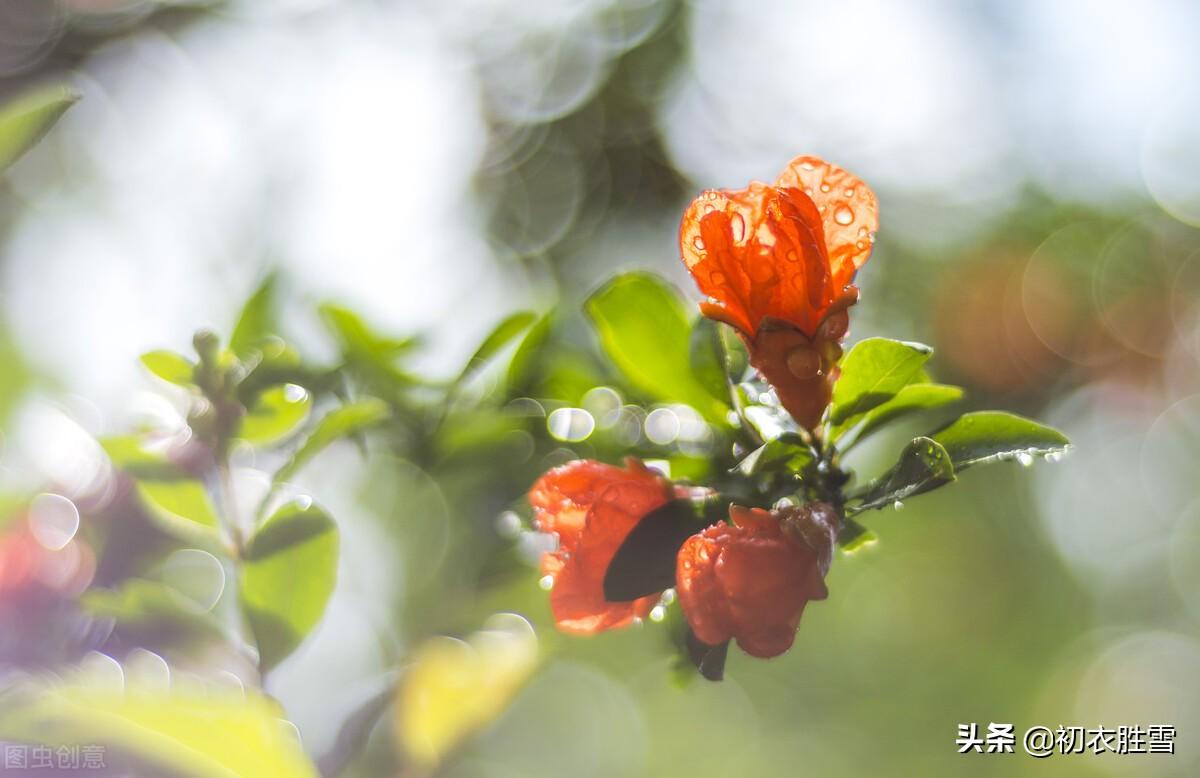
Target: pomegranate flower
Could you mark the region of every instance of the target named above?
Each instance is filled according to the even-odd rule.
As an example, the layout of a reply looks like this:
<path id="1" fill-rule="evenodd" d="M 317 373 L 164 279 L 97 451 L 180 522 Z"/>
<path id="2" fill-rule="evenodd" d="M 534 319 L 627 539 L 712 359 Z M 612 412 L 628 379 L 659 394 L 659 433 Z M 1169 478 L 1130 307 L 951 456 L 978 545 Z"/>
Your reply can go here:
<path id="1" fill-rule="evenodd" d="M 670 482 L 631 456 L 622 468 L 590 460 L 578 460 L 546 472 L 531 488 L 528 498 L 535 511 L 534 524 L 539 531 L 558 534 L 559 548 L 542 556 L 542 574 L 553 576 L 551 606 L 557 626 L 563 631 L 580 634 L 590 634 L 627 625 L 646 616 L 661 596 L 659 592 L 628 601 L 610 601 L 605 598 L 604 581 L 609 565 L 629 533 L 648 515 L 677 496 Z"/>
<path id="2" fill-rule="evenodd" d="M 825 503 L 811 503 L 806 506 L 775 511 L 729 506 L 733 524 L 716 524 L 687 540 L 679 551 L 677 561 L 677 588 L 680 604 L 694 635 L 703 643 L 716 646 L 733 638 L 747 654 L 764 659 L 780 655 L 790 648 L 806 603 L 827 597 L 824 578 L 828 570 L 839 524 L 833 507 Z"/>
<path id="3" fill-rule="evenodd" d="M 700 304 L 703 315 L 735 327 L 747 345 L 751 363 L 776 390 L 783 406 L 804 428 L 815 429 L 830 399 L 843 338 L 848 326 L 847 308 L 857 301 L 858 291 L 851 283 L 856 272 L 869 258 L 878 224 L 877 205 L 873 192 L 852 174 L 814 157 L 797 157 L 771 186 L 755 181 L 742 191 L 708 190 L 695 199 L 684 214 L 680 233 L 681 257 L 708 300 Z"/>

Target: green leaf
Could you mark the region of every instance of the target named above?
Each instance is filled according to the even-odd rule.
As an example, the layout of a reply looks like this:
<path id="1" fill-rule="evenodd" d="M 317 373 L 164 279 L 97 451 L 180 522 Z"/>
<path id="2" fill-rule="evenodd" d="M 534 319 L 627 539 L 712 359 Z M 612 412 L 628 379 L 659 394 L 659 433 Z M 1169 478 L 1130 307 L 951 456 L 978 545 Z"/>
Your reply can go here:
<path id="1" fill-rule="evenodd" d="M 834 425 L 831 429 L 831 436 L 835 440 L 849 431 L 851 426 L 857 426 L 857 434 L 853 442 L 856 443 L 895 419 L 915 412 L 934 409 L 960 400 L 964 391 L 959 387 L 947 385 L 927 383 L 911 383 L 901 388 L 891 399 L 872 409 L 851 424 Z"/>
<path id="2" fill-rule="evenodd" d="M 529 330 L 518 346 L 509 365 L 506 377 L 506 386 L 510 393 L 525 391 L 533 381 L 546 344 L 551 333 L 555 314 L 550 312 L 541 317 Z"/>
<path id="3" fill-rule="evenodd" d="M 271 387 L 260 393 L 255 404 L 243 418 L 237 436 L 255 445 L 270 445 L 285 438 L 307 419 L 312 406 L 312 396 L 301 387 L 289 384 Z"/>
<path id="4" fill-rule="evenodd" d="M 390 412 L 386 403 L 376 398 L 366 398 L 340 407 L 330 412 L 320 420 L 313 431 L 291 458 L 276 474 L 275 481 L 282 482 L 293 476 L 300 468 L 326 447 L 337 440 L 356 434 L 380 423 L 389 417 Z"/>
<path id="5" fill-rule="evenodd" d="M 118 589 L 92 589 L 81 595 L 80 604 L 85 610 L 94 615 L 112 619 L 126 635 L 136 637 L 140 645 L 161 640 L 189 648 L 203 642 L 207 643 L 224 638 L 224 631 L 212 613 L 197 607 L 175 591 L 162 583 L 145 579 L 136 578 L 125 580 Z"/>
<path id="6" fill-rule="evenodd" d="M 321 618 L 335 585 L 338 559 L 338 529 L 326 513 L 315 507 L 292 504 L 282 508 L 267 519 L 251 539 L 244 552 L 240 595 L 242 608 L 254 634 L 260 655 L 260 667 L 264 672 L 275 666 L 294 651 Z"/>
<path id="7" fill-rule="evenodd" d="M 44 87 L 30 91 L 0 106 L 0 171 L 7 168 L 41 139 L 41 138 L 71 105 L 79 99 L 79 94 L 61 85 Z"/>
<path id="8" fill-rule="evenodd" d="M 856 507 L 858 511 L 883 507 L 903 500 L 911 496 L 929 491 L 956 479 L 955 469 L 950 456 L 942 445 L 930 438 L 919 437 L 912 440 L 902 452 L 897 462 L 889 472 L 868 486 L 856 497 L 861 498 L 862 504 Z"/>
<path id="9" fill-rule="evenodd" d="M 188 477 L 176 465 L 168 461 L 160 454 L 148 451 L 143 446 L 141 437 L 135 435 L 104 437 L 99 442 L 115 468 L 137 478 L 160 480 L 182 479 Z"/>
<path id="10" fill-rule="evenodd" d="M 346 308 L 327 303 L 319 307 L 320 314 L 345 351 L 358 357 L 390 363 L 391 358 L 410 350 L 417 344 L 414 338 L 394 339 L 378 335 L 355 313 Z"/>
<path id="11" fill-rule="evenodd" d="M 1031 463 L 1035 456 L 1055 457 L 1070 448 L 1070 440 L 1057 430 L 1017 415 L 998 411 L 984 411 L 965 414 L 929 436 L 945 447 L 956 469 L 960 470 L 975 464 L 1000 460 L 1016 460 L 1026 464 Z"/>
<path id="12" fill-rule="evenodd" d="M 715 399 L 693 375 L 689 358 L 691 329 L 684 303 L 678 294 L 658 277 L 644 273 L 630 273 L 616 277 L 591 296 L 585 303 L 585 309 L 598 332 L 604 350 L 633 386 L 655 400 L 687 403 L 713 422 L 726 424 L 727 404 Z"/>
<path id="13" fill-rule="evenodd" d="M 802 473 L 815 459 L 815 455 L 811 447 L 797 433 L 785 432 L 785 433 L 757 448 L 740 461 L 733 469 L 745 476 L 753 476 L 765 471 L 782 468 L 794 474 Z"/>
<path id="14" fill-rule="evenodd" d="M 456 380 L 455 384 L 462 384 L 490 361 L 493 357 L 537 320 L 537 315 L 528 311 L 522 311 L 510 315 L 497 324 L 482 342 L 464 367 Z"/>
<path id="15" fill-rule="evenodd" d="M 721 325 L 704 317 L 698 317 L 692 328 L 689 343 L 689 358 L 693 374 L 700 385 L 718 402 L 728 403 L 730 395 L 730 389 L 726 371 L 726 363 L 720 330 Z"/>
<path id="16" fill-rule="evenodd" d="M 193 382 L 195 365 L 185 357 L 177 353 L 165 350 L 147 352 L 140 357 L 140 361 L 152 374 L 165 381 L 182 386 L 191 386 Z"/>
<path id="17" fill-rule="evenodd" d="M 840 363 L 841 374 L 834 387 L 830 419 L 833 429 L 845 430 L 869 411 L 887 402 L 912 380 L 932 353 L 932 349 L 925 345 L 879 338 L 869 338 L 854 345 Z"/>
<path id="18" fill-rule="evenodd" d="M 148 684 L 131 674 L 116 688 L 101 675 L 81 671 L 67 681 L 21 685 L 0 693 L 0 740 L 72 748 L 85 744 L 103 747 L 106 762 L 127 764 L 134 759 L 140 768 L 126 774 L 179 776 L 189 778 L 260 776 L 264 778 L 316 778 L 317 773 L 292 732 L 283 724 L 281 707 L 252 689 L 199 688 L 194 684 L 173 684 L 170 691 Z"/>
<path id="19" fill-rule="evenodd" d="M 188 478 L 145 479 L 137 481 L 137 491 L 146 507 L 151 518 L 160 528 L 182 540 L 209 548 L 219 545 L 219 519 L 217 510 L 202 483 Z"/>
<path id="20" fill-rule="evenodd" d="M 872 531 L 851 519 L 848 519 L 838 537 L 838 543 L 844 553 L 853 554 L 874 544 L 878 541 L 878 536 Z"/>
<path id="21" fill-rule="evenodd" d="M 244 304 L 230 339 L 229 348 L 242 359 L 258 348 L 264 339 L 273 334 L 276 318 L 276 298 L 277 276 L 271 272 Z"/>

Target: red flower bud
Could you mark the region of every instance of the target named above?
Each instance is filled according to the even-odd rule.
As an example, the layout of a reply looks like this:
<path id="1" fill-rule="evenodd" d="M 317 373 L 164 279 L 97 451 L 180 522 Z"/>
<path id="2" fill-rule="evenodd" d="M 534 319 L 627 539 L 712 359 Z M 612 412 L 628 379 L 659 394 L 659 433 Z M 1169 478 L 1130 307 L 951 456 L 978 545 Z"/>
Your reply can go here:
<path id="1" fill-rule="evenodd" d="M 695 199 L 684 214 L 680 237 L 682 258 L 708 300 L 700 304 L 703 315 L 735 326 L 748 346 L 751 362 L 776 389 L 784 408 L 805 428 L 815 428 L 828 402 L 848 321 L 844 311 L 857 300 L 857 290 L 851 283 L 856 272 L 870 255 L 878 222 L 874 192 L 852 174 L 813 157 L 799 157 L 770 186 L 754 181 L 743 191 L 708 190 Z"/>
<path id="2" fill-rule="evenodd" d="M 680 550 L 677 559 L 677 589 L 681 607 L 695 636 L 703 642 L 715 646 L 733 638 L 751 656 L 770 658 L 786 652 L 792 644 L 804 607 L 811 600 L 824 599 L 827 595 L 824 578 L 831 560 L 838 522 L 835 510 L 826 503 L 811 503 L 806 506 L 775 511 L 729 506 L 733 525 L 716 524 L 689 539 Z"/>
<path id="3" fill-rule="evenodd" d="M 667 503 L 675 496 L 670 482 L 634 458 L 627 458 L 625 469 L 591 460 L 577 460 L 547 472 L 530 489 L 529 500 L 535 511 L 534 525 L 539 531 L 558 534 L 559 548 L 542 556 L 542 573 L 554 577 L 551 605 L 557 626 L 565 632 L 589 634 L 630 624 L 636 618 L 645 617 L 658 600 L 661 592 L 630 601 L 612 602 L 604 597 L 604 577 L 611 561 L 625 539 L 646 515 Z"/>

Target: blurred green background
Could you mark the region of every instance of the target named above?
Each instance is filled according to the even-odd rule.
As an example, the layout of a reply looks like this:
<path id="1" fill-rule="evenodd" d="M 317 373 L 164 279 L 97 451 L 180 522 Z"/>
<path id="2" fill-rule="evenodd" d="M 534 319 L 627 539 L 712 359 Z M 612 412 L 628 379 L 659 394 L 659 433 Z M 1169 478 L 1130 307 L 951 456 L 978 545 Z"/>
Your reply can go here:
<path id="1" fill-rule="evenodd" d="M 385 399 L 393 420 L 363 440 L 334 444 L 288 482 L 330 510 L 342 535 L 338 583 L 320 625 L 266 681 L 314 760 L 336 750 L 339 728 L 435 635 L 469 635 L 498 611 L 523 614 L 538 632 L 540 665 L 509 705 L 445 757 L 439 776 L 796 775 L 1194 775 L 1200 767 L 1200 57 L 1200 8 L 1186 2 L 828 3 L 615 0 L 430 2 L 7 0 L 0 2 L 0 101 L 47 82 L 69 84 L 82 98 L 0 182 L 0 492 L 13 497 L 12 522 L 44 519 L 47 493 L 69 500 L 81 517 L 35 599 L 16 582 L 17 551 L 0 557 L 0 685 L 66 674 L 81 662 L 162 663 L 171 675 L 258 683 L 238 648 L 152 613 L 134 630 L 123 612 L 78 605 L 84 591 L 117 591 L 132 578 L 170 578 L 184 548 L 155 529 L 123 491 L 98 440 L 137 429 L 186 440 L 188 400 L 146 374 L 137 357 L 156 348 L 185 351 L 200 326 L 229 335 L 247 298 L 274 272 L 274 327 L 310 364 L 329 368 L 339 386 L 304 385 L 323 408 L 356 391 Z M 641 394 L 604 361 L 579 307 L 617 270 L 651 269 L 697 300 L 675 245 L 681 211 L 700 189 L 770 179 L 796 154 L 815 153 L 858 174 L 881 198 L 881 231 L 874 255 L 859 276 L 850 340 L 876 334 L 934 345 L 933 376 L 968 388 L 967 405 L 1027 413 L 1066 431 L 1076 446 L 1063 463 L 968 472 L 955 487 L 864 518 L 881 542 L 833 562 L 828 600 L 808 607 L 793 650 L 769 662 L 732 652 L 725 682 L 677 685 L 666 630 L 655 623 L 583 640 L 554 633 L 521 495 L 544 469 L 578 455 L 617 461 L 625 449 L 672 461 L 673 474 L 701 476 L 723 440 L 692 411 Z M 958 723 L 1175 727 L 1176 755 L 1088 755 L 956 754 Z M 509 368 L 513 346 L 448 399 L 441 393 L 497 321 L 520 308 L 546 315 L 533 362 Z M 415 775 L 386 713 L 348 763 L 346 775 Z M 281 455 L 239 445 L 231 457 L 239 492 L 258 494 Z M 905 430 L 855 451 L 850 466 L 872 474 L 889 465 Z M 351 311 L 384 347 L 363 357 L 329 311 Z M 227 618 L 229 592 L 218 586 L 211 615 Z"/>

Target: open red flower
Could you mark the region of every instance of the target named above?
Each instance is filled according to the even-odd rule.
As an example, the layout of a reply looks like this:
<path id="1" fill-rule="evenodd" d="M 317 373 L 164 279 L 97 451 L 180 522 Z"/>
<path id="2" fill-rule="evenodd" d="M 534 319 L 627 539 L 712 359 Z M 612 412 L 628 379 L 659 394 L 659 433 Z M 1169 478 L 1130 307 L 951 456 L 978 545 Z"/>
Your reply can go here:
<path id="1" fill-rule="evenodd" d="M 530 489 L 529 500 L 535 511 L 534 524 L 539 531 L 558 534 L 559 548 L 542 556 L 542 573 L 553 577 L 551 605 L 557 626 L 565 632 L 589 634 L 630 624 L 634 619 L 645 617 L 659 599 L 661 592 L 629 601 L 613 602 L 604 597 L 604 579 L 610 563 L 627 536 L 647 515 L 673 499 L 675 492 L 669 481 L 634 458 L 627 458 L 625 469 L 591 460 L 577 460 L 547 472 Z"/>
<path id="2" fill-rule="evenodd" d="M 677 554 L 677 590 L 680 604 L 694 635 L 705 644 L 718 645 L 732 639 L 749 655 L 768 659 L 789 650 L 805 606 L 809 601 L 824 599 L 828 594 L 823 580 L 830 564 L 838 523 L 833 507 L 821 502 L 802 506 L 773 512 L 730 505 L 732 525 L 717 524 L 688 539 Z"/>
<path id="3" fill-rule="evenodd" d="M 752 364 L 776 390 L 783 405 L 804 428 L 815 428 L 829 401 L 842 339 L 848 327 L 846 309 L 858 299 L 852 278 L 870 255 L 878 222 L 875 194 L 854 175 L 814 157 L 797 157 L 771 186 L 755 181 L 742 191 L 707 190 L 693 201 L 683 216 L 680 237 L 682 258 L 708 301 L 701 303 L 702 314 L 735 327 L 747 344 Z"/>

